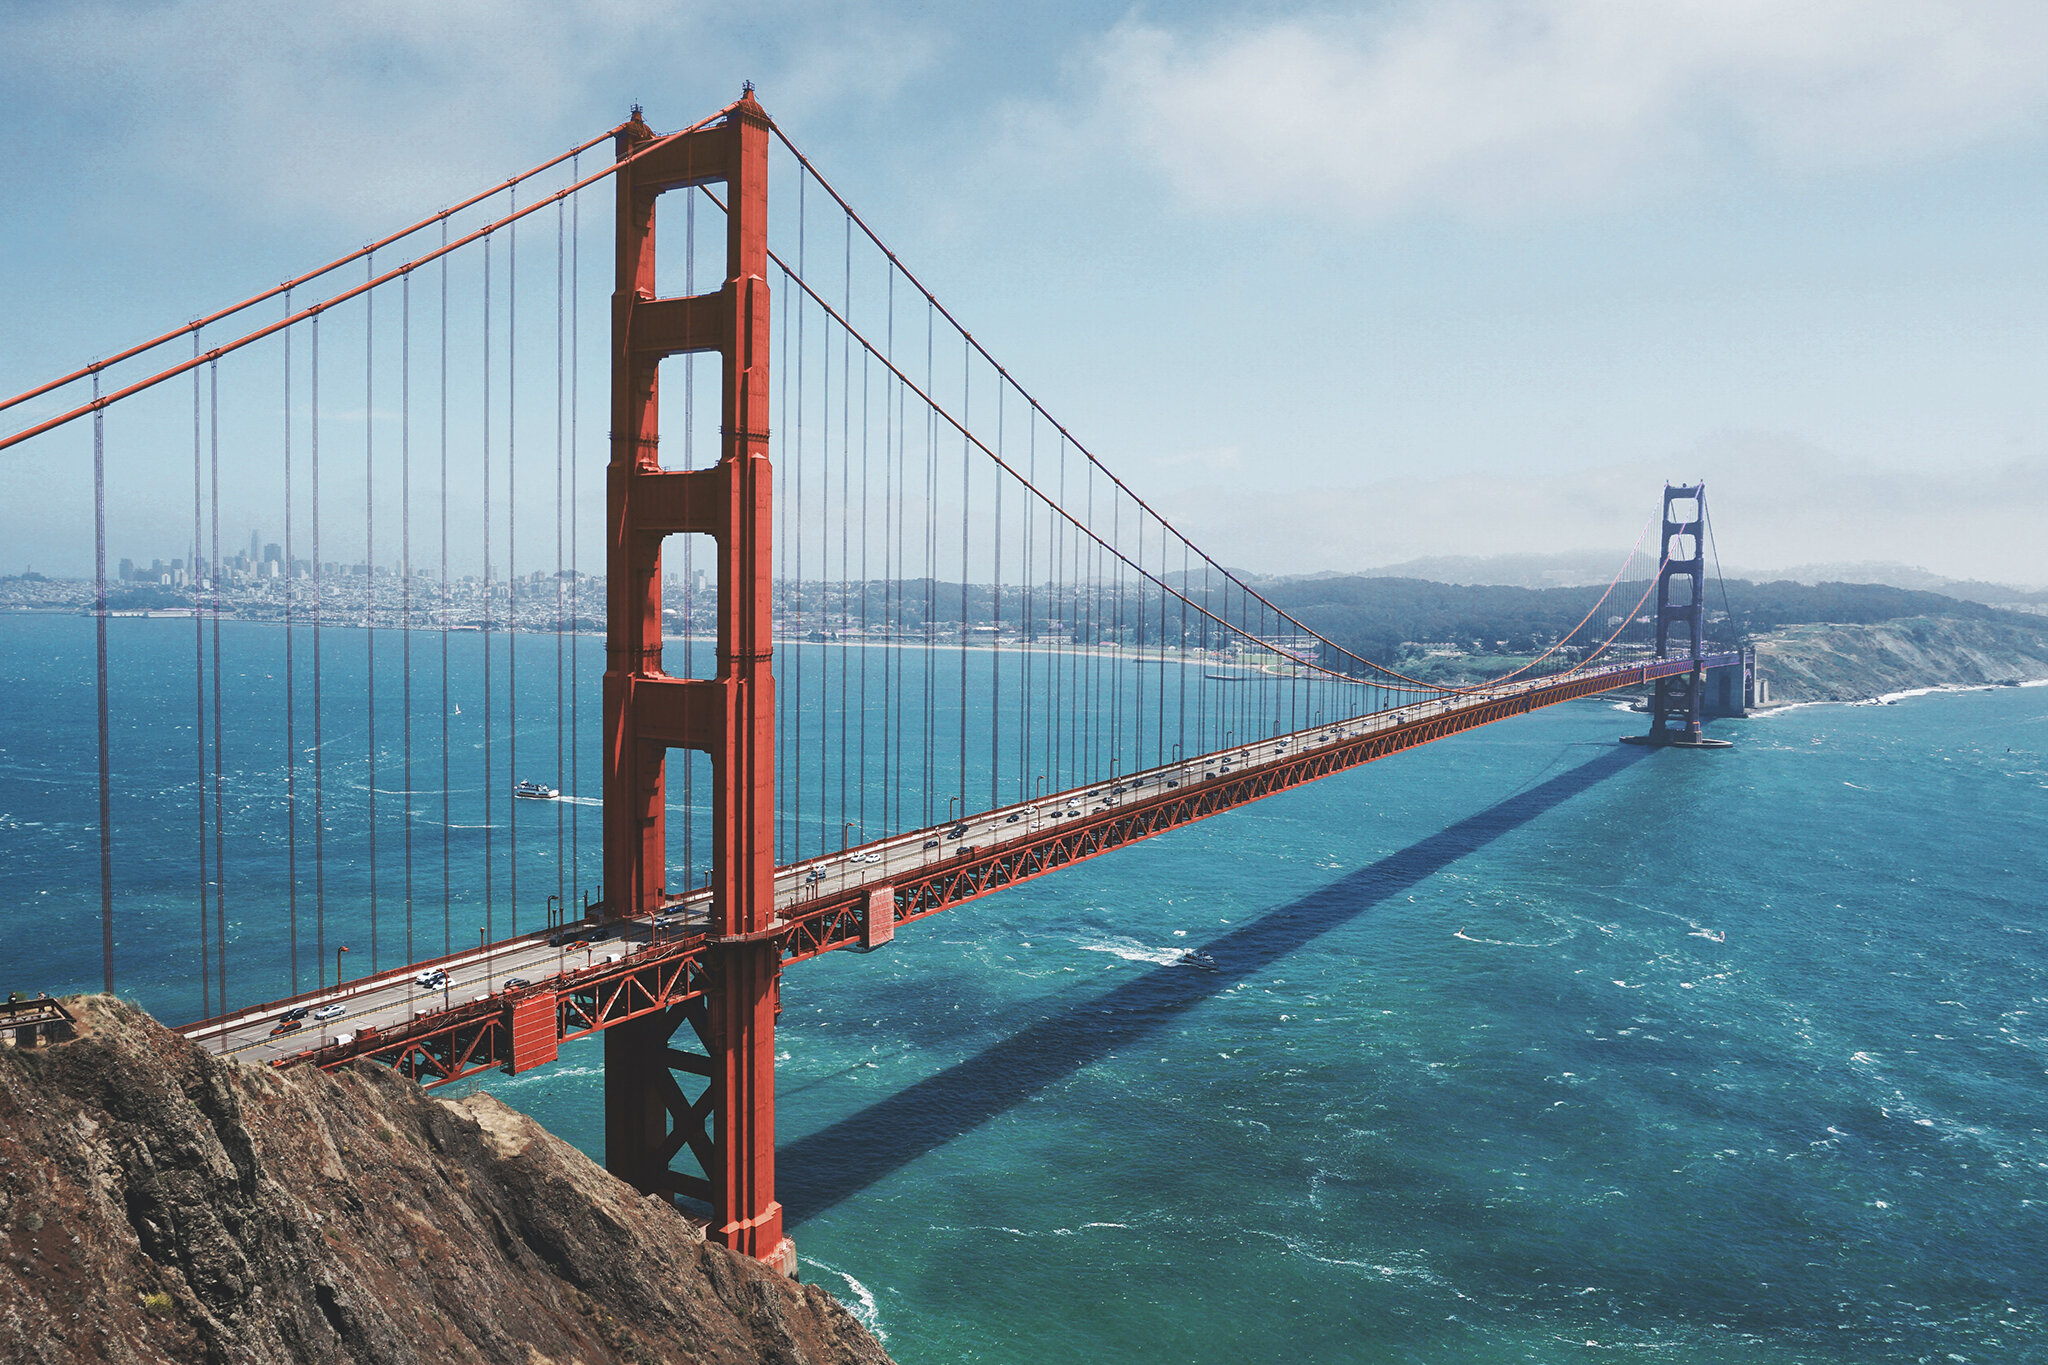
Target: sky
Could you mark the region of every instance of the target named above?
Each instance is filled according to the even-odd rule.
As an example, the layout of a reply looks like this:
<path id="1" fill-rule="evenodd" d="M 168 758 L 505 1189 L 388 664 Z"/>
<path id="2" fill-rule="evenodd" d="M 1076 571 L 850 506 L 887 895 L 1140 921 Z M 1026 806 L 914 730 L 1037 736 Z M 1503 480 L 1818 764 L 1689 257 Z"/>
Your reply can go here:
<path id="1" fill-rule="evenodd" d="M 990 350 L 1110 465 L 1222 562 L 1265 573 L 1356 570 L 1422 556 L 1623 551 L 1669 480 L 1707 479 L 1723 559 L 1757 569 L 1816 562 L 1897 561 L 1956 577 L 2048 585 L 2048 251 L 2048 6 L 2029 0 L 1393 0 L 1375 4 L 696 4 L 683 0 L 514 0 L 288 5 L 247 0 L 0 3 L 0 389 L 10 394 L 319 263 L 613 126 L 638 102 L 658 129 L 694 123 L 755 81 L 762 104 Z M 41 548 L 32 507 L 46 482 L 78 471 L 77 443 L 0 451 L 0 569 Z"/>

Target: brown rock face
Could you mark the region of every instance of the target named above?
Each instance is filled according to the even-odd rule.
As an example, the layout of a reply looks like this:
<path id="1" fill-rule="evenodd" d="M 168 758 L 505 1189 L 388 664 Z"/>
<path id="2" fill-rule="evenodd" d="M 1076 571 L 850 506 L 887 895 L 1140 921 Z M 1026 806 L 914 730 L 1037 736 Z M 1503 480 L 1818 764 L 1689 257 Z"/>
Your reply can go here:
<path id="1" fill-rule="evenodd" d="M 68 1001 L 82 1028 L 78 1039 L 37 1050 L 0 1050 L 0 1359 L 9 1362 L 501 1362 L 505 1365 L 635 1362 L 887 1363 L 876 1341 L 823 1289 L 792 1283 L 704 1239 L 694 1225 L 662 1201 L 642 1197 L 530 1120 L 485 1095 L 447 1103 L 372 1065 L 334 1076 L 306 1069 L 275 1073 L 216 1060 L 109 996 Z"/>

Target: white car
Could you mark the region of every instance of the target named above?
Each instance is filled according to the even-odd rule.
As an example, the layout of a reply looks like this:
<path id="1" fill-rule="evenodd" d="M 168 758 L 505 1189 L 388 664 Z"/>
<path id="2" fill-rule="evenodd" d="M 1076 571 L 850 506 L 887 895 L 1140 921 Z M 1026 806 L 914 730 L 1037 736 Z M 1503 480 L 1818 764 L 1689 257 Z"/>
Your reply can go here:
<path id="1" fill-rule="evenodd" d="M 439 969 L 428 969 L 417 973 L 414 979 L 415 984 L 422 989 L 439 989 L 448 982 L 445 970 Z"/>
<path id="2" fill-rule="evenodd" d="M 327 1020 L 342 1016 L 346 1011 L 346 1007 L 342 1004 L 337 1002 L 322 1006 L 313 1011 L 312 1017 L 317 1020 Z"/>

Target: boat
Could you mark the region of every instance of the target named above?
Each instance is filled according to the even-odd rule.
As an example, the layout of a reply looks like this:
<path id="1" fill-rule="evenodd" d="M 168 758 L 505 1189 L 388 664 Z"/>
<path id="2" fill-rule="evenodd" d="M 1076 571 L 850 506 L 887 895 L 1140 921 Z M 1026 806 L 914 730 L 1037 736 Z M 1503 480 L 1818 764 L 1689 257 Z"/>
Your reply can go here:
<path id="1" fill-rule="evenodd" d="M 557 800 L 560 795 L 558 790 L 535 781 L 525 780 L 516 784 L 513 793 L 516 798 Z"/>

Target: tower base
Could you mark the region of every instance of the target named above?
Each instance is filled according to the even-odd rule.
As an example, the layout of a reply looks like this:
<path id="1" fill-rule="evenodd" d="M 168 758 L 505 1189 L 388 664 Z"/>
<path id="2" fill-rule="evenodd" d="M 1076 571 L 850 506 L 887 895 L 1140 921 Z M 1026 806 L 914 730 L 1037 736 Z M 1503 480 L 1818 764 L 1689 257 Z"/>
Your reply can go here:
<path id="1" fill-rule="evenodd" d="M 1652 747 L 1665 747 L 1691 749 L 1721 749 L 1733 747 L 1732 741 L 1694 736 L 1681 732 L 1667 731 L 1662 734 L 1625 735 L 1620 737 L 1621 743 Z"/>

